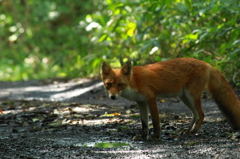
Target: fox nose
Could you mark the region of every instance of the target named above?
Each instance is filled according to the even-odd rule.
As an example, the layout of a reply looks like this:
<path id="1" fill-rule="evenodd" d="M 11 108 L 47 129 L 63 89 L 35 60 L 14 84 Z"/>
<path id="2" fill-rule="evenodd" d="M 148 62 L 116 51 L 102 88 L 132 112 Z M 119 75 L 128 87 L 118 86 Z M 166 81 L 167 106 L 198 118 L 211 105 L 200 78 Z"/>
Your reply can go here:
<path id="1" fill-rule="evenodd" d="M 115 101 L 116 97 L 115 95 L 111 95 L 110 97 L 113 101 L 114 99 Z"/>

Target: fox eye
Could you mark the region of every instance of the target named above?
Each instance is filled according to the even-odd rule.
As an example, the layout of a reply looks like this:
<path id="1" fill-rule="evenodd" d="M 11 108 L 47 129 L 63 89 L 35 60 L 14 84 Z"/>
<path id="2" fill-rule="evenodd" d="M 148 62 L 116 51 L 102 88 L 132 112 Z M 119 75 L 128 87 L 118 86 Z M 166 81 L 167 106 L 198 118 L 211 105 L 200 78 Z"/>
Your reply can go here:
<path id="1" fill-rule="evenodd" d="M 112 85 L 112 83 L 106 83 L 107 88 L 108 87 L 111 87 Z"/>
<path id="2" fill-rule="evenodd" d="M 123 83 L 119 83 L 118 86 L 119 87 L 123 87 L 125 85 Z"/>

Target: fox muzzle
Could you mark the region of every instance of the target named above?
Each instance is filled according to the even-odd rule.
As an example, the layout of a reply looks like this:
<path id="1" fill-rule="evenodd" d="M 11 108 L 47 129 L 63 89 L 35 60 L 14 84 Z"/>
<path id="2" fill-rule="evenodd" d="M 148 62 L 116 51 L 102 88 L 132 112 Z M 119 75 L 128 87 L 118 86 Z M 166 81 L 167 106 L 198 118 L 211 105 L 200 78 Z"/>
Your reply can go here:
<path id="1" fill-rule="evenodd" d="M 111 95 L 110 97 L 113 101 L 114 99 L 115 101 L 116 97 L 115 95 Z"/>

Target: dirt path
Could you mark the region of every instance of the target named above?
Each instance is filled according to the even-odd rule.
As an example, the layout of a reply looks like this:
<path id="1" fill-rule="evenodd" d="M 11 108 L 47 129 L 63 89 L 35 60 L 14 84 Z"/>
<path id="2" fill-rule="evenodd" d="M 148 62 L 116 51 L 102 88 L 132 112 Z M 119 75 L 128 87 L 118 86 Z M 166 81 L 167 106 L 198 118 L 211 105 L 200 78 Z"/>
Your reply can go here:
<path id="1" fill-rule="evenodd" d="M 216 104 L 210 99 L 202 99 L 203 108 L 205 113 L 205 120 L 198 134 L 186 137 L 179 136 L 177 132 L 189 123 L 191 115 L 190 111 L 177 99 L 159 99 L 159 106 L 162 129 L 162 137 L 161 141 L 155 142 L 140 142 L 132 141 L 132 137 L 140 132 L 141 126 L 139 119 L 138 109 L 135 103 L 122 99 L 114 101 L 108 99 L 100 81 L 96 80 L 93 81 L 85 79 L 76 79 L 71 81 L 59 80 L 51 80 L 20 82 L 0 82 L 0 158 L 240 158 L 240 133 L 232 133 L 228 124 L 224 121 L 222 116 L 218 110 Z"/>

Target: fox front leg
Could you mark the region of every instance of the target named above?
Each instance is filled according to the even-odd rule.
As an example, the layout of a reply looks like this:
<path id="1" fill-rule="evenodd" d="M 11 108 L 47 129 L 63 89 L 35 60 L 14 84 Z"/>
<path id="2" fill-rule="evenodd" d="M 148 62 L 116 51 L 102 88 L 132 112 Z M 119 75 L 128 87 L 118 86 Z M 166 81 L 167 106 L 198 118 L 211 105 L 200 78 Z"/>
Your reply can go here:
<path id="1" fill-rule="evenodd" d="M 145 102 L 137 102 L 137 105 L 138 103 L 141 118 L 142 128 L 142 133 L 135 136 L 133 138 L 134 141 L 140 141 L 147 140 L 149 133 L 148 117 L 148 110 L 147 103 Z"/>
<path id="2" fill-rule="evenodd" d="M 139 107 L 141 119 L 142 125 L 142 133 L 135 136 L 134 136 L 133 140 L 136 141 L 141 141 L 145 140 L 152 141 L 159 140 L 160 136 L 160 124 L 159 120 L 158 109 L 156 114 L 154 111 L 158 108 L 150 109 L 150 111 L 152 116 L 152 120 L 154 128 L 154 134 L 150 135 L 149 134 L 148 116 L 148 104 L 145 102 L 137 102 L 137 103 Z M 157 118 L 156 116 L 157 114 Z"/>

